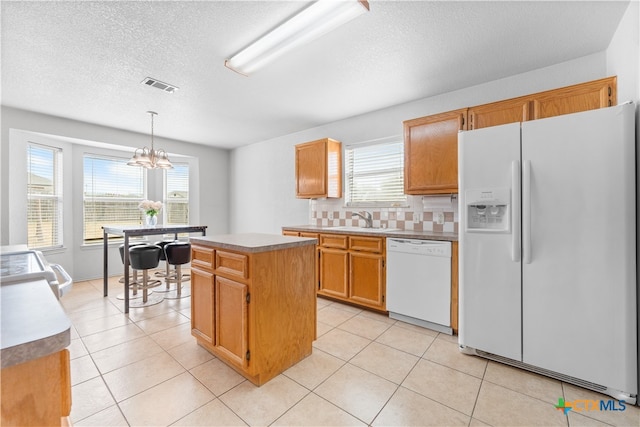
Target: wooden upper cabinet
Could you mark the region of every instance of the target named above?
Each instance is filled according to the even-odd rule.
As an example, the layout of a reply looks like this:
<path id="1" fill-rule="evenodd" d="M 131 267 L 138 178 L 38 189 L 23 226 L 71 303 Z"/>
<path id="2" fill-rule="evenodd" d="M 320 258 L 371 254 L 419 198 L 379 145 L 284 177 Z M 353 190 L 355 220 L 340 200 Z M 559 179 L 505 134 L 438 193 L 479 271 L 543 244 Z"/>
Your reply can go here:
<path id="1" fill-rule="evenodd" d="M 469 130 L 550 117 L 606 107 L 617 104 L 617 94 L 616 76 L 605 78 L 547 91 L 510 99 L 472 107 L 468 109 Z"/>
<path id="2" fill-rule="evenodd" d="M 615 76 L 601 79 L 548 91 L 532 95 L 533 101 L 533 119 L 540 119 L 560 115 L 573 113 L 617 105 L 617 78 Z"/>
<path id="3" fill-rule="evenodd" d="M 301 144 L 295 146 L 296 188 L 296 197 L 301 198 L 342 198 L 342 147 L 340 142 L 329 138 L 322 139 Z"/>
<path id="4" fill-rule="evenodd" d="M 410 120 L 404 122 L 404 142 L 405 146 L 404 175 L 404 193 L 413 195 L 426 194 L 457 193 L 458 188 L 457 157 L 457 142 L 459 130 L 466 130 L 467 126 L 467 108 Z"/>
<path id="5" fill-rule="evenodd" d="M 469 122 L 468 129 L 471 130 L 500 125 L 517 122 L 527 121 L 531 119 L 532 97 L 526 96 L 482 105 L 468 108 L 468 118 Z"/>

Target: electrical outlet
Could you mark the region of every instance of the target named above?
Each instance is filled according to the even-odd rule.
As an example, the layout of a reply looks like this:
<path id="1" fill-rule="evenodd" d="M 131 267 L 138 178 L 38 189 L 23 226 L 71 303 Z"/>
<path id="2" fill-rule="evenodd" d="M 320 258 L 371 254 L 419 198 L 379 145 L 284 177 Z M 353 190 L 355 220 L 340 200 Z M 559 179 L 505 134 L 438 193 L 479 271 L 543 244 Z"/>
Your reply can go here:
<path id="1" fill-rule="evenodd" d="M 421 216 L 419 212 L 414 212 L 413 215 L 413 222 L 414 224 L 418 224 L 421 220 Z"/>
<path id="2" fill-rule="evenodd" d="M 444 224 L 444 213 L 442 212 L 434 212 L 434 221 L 438 224 Z"/>
<path id="3" fill-rule="evenodd" d="M 332 220 L 334 219 L 334 215 L 333 211 L 330 211 L 328 214 L 328 219 Z"/>

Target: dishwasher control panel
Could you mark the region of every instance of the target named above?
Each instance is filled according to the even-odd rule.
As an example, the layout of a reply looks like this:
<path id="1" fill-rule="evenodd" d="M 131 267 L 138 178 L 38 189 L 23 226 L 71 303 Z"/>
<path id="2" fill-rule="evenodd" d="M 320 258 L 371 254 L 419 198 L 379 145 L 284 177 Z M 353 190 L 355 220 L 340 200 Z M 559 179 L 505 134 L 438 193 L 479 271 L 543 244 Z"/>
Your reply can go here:
<path id="1" fill-rule="evenodd" d="M 445 257 L 451 257 L 451 242 L 445 241 L 420 240 L 414 239 L 407 239 L 389 238 L 387 241 L 387 251 L 390 252 L 413 253 L 426 256 Z"/>

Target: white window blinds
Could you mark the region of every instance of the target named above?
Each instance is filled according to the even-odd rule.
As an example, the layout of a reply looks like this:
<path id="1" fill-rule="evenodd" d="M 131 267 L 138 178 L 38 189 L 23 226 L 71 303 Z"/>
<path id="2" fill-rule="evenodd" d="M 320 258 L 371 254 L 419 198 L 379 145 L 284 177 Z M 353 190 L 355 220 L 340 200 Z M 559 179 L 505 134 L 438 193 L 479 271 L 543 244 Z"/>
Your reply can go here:
<path id="1" fill-rule="evenodd" d="M 164 211 L 164 224 L 189 224 L 189 166 L 186 164 L 179 164 L 173 163 L 174 168 L 165 170 L 165 175 L 164 186 L 165 190 Z"/>
<path id="2" fill-rule="evenodd" d="M 27 210 L 27 243 L 30 248 L 42 249 L 59 247 L 63 246 L 62 221 L 62 149 L 45 146 L 33 143 L 29 143 L 27 147 L 27 197 L 28 201 Z"/>
<path id="3" fill-rule="evenodd" d="M 102 240 L 103 236 L 102 225 L 141 225 L 142 213 L 138 206 L 141 201 L 145 199 L 145 180 L 144 169 L 131 167 L 126 165 L 127 159 L 102 157 L 85 153 L 83 161 L 84 173 L 83 201 L 84 205 L 84 243 L 91 243 Z"/>
<path id="4" fill-rule="evenodd" d="M 345 150 L 346 170 L 346 206 L 397 206 L 406 204 L 407 199 L 404 193 L 403 177 L 404 145 L 401 140 L 388 142 L 347 146 Z"/>

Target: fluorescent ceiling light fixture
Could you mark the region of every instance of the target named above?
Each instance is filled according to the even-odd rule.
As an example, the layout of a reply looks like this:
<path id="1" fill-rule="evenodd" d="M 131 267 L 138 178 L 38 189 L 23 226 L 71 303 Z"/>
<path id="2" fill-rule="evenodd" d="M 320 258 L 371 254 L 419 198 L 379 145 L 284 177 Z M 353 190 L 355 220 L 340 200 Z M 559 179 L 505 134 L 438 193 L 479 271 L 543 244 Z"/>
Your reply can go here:
<path id="1" fill-rule="evenodd" d="M 248 75 L 288 51 L 303 44 L 311 41 L 323 35 L 369 10 L 369 3 L 364 0 L 319 0 L 314 3 L 231 58 L 225 61 L 225 66 L 243 75 Z"/>

